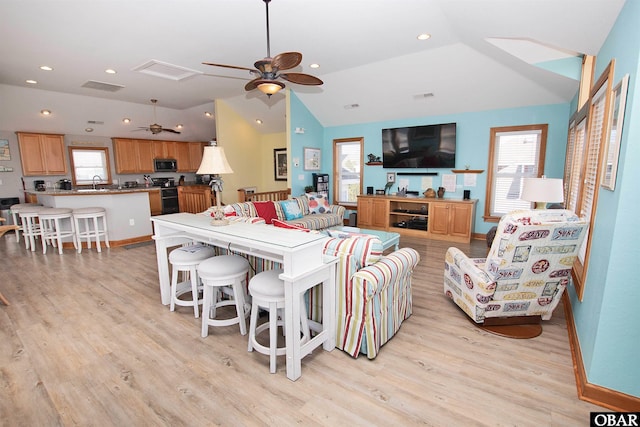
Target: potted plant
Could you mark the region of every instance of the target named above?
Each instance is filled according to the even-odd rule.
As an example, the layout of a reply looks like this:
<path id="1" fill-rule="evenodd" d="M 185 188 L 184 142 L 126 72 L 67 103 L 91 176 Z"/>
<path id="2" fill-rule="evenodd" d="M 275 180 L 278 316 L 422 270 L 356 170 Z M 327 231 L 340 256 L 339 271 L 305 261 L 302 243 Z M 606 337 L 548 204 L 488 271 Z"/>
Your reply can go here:
<path id="1" fill-rule="evenodd" d="M 304 192 L 307 193 L 311 193 L 315 191 L 315 190 L 314 186 L 310 185 L 308 185 L 304 187 Z"/>

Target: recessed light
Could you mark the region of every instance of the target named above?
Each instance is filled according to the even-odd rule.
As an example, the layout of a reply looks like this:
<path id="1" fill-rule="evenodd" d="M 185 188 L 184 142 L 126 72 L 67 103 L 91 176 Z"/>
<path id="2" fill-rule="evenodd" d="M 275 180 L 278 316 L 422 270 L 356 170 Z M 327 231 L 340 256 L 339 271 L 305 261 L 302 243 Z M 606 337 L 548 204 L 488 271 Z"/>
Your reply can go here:
<path id="1" fill-rule="evenodd" d="M 320 67 L 320 65 L 316 63 L 312 63 L 314 64 L 310 64 L 310 68 L 316 69 Z"/>
<path id="2" fill-rule="evenodd" d="M 131 119 L 127 118 L 123 118 L 122 122 L 126 124 L 127 124 L 131 122 Z"/>
<path id="3" fill-rule="evenodd" d="M 31 84 L 37 84 L 37 81 L 32 79 L 28 79 L 27 81 L 26 79 L 26 83 Z"/>
<path id="4" fill-rule="evenodd" d="M 53 68 L 49 66 L 44 65 L 39 67 L 41 70 L 48 71 L 53 71 Z"/>
<path id="5" fill-rule="evenodd" d="M 183 127 L 183 125 L 181 124 L 177 124 L 176 127 L 178 129 L 182 129 Z"/>
<path id="6" fill-rule="evenodd" d="M 48 116 L 52 114 L 50 110 L 44 109 L 40 111 L 40 113 L 45 116 Z"/>
<path id="7" fill-rule="evenodd" d="M 117 72 L 116 70 L 112 69 L 107 69 L 106 68 L 105 73 L 110 74 L 116 74 Z"/>
<path id="8" fill-rule="evenodd" d="M 213 117 L 213 114 L 210 112 L 206 112 L 203 114 L 207 117 Z"/>
<path id="9" fill-rule="evenodd" d="M 257 124 L 261 124 L 264 122 L 260 119 L 256 119 L 255 121 Z"/>
<path id="10" fill-rule="evenodd" d="M 421 33 L 423 34 L 419 34 L 417 37 L 418 40 L 427 40 L 431 38 L 431 35 L 427 33 Z"/>
<path id="11" fill-rule="evenodd" d="M 84 129 L 86 130 L 84 131 L 89 132 L 93 132 L 94 130 L 94 129 L 89 127 Z"/>

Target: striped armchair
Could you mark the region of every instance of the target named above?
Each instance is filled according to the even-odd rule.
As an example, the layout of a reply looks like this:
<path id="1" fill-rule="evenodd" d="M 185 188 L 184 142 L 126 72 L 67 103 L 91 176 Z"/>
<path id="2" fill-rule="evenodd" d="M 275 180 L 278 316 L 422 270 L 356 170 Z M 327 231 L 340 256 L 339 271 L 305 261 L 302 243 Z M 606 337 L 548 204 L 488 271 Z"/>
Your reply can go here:
<path id="1" fill-rule="evenodd" d="M 382 256 L 382 244 L 377 237 L 360 235 L 344 238 L 329 238 L 324 247 L 324 254 L 338 256 L 336 300 L 336 347 L 346 352 L 356 359 L 361 352 L 371 359 L 376 357 L 382 345 L 391 339 L 400 328 L 402 322 L 412 314 L 411 275 L 420 258 L 418 252 L 410 248 L 403 248 L 386 256 Z M 310 295 L 311 319 L 319 321 L 321 318 L 321 287 L 312 288 Z"/>

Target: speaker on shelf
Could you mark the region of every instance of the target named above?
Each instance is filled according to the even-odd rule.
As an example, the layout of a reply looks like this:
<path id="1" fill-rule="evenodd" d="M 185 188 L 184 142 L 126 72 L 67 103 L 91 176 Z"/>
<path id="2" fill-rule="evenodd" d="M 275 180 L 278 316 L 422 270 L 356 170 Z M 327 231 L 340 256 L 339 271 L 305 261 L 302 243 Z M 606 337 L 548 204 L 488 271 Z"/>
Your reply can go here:
<path id="1" fill-rule="evenodd" d="M 463 199 L 465 200 L 469 200 L 470 198 L 470 190 L 463 190 Z"/>
<path id="2" fill-rule="evenodd" d="M 373 195 L 374 193 L 374 188 L 373 186 L 369 186 L 368 185 L 366 194 L 369 195 Z"/>

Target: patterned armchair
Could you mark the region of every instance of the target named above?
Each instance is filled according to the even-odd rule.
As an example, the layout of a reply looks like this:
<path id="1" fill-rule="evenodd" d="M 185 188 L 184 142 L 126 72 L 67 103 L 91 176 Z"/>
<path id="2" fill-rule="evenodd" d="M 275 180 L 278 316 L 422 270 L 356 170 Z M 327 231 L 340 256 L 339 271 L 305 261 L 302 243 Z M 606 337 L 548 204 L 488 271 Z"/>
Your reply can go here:
<path id="1" fill-rule="evenodd" d="M 501 219 L 487 259 L 472 259 L 456 248 L 449 248 L 445 258 L 444 291 L 474 322 L 486 326 L 489 331 L 510 336 L 519 334 L 511 325 L 537 323 L 541 320 L 549 320 L 571 277 L 572 266 L 581 246 L 589 224 L 568 210 L 529 210 L 512 212 Z M 535 337 L 542 329 L 538 326 L 532 335 L 520 337 Z"/>

